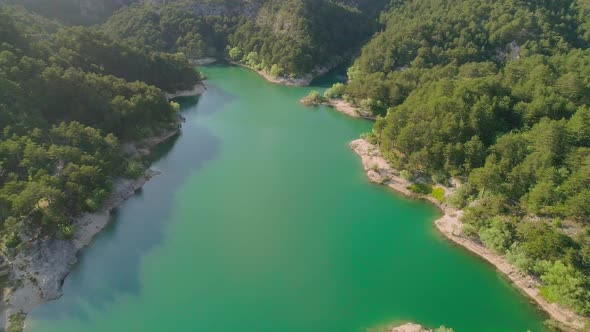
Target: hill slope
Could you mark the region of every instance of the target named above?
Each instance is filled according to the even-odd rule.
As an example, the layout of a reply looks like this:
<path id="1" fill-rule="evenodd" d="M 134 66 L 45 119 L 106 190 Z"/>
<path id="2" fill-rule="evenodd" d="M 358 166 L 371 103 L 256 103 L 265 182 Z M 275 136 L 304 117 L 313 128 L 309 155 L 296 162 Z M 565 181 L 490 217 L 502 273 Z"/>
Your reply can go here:
<path id="1" fill-rule="evenodd" d="M 52 19 L 56 19 L 66 24 L 85 25 L 90 25 L 103 22 L 117 10 L 122 7 L 141 0 L 5 0 L 6 3 L 21 5 L 38 14 Z"/>
<path id="2" fill-rule="evenodd" d="M 118 12 L 105 23 L 102 29 L 112 36 L 138 47 L 147 47 L 153 50 L 185 53 L 191 59 L 210 57 L 222 58 L 229 56 L 234 60 L 275 76 L 296 77 L 311 73 L 318 66 L 332 65 L 339 63 L 360 47 L 361 43 L 369 37 L 376 27 L 375 21 L 355 9 L 326 0 L 289 0 L 285 1 L 271 0 L 227 0 L 221 1 L 185 0 L 181 1 L 158 2 L 154 1 L 128 7 Z"/>
<path id="3" fill-rule="evenodd" d="M 503 254 L 522 270 L 539 278 L 544 282 L 542 293 L 548 300 L 558 302 L 586 315 L 590 314 L 590 192 L 587 188 L 590 183 L 590 43 L 588 5 L 586 1 L 536 1 L 514 0 L 491 1 L 451 0 L 430 0 L 426 1 L 398 1 L 382 16 L 385 26 L 363 49 L 360 56 L 349 70 L 349 82 L 343 96 L 357 106 L 383 117 L 377 121 L 370 139 L 379 144 L 384 157 L 407 177 L 417 179 L 424 184 L 413 189 L 430 193 L 430 185 L 448 185 L 452 177 L 464 183 L 449 203 L 459 207 L 467 207 L 464 219 L 466 234 L 479 240 L 494 251 Z"/>
<path id="4" fill-rule="evenodd" d="M 370 20 L 359 12 L 330 1 L 298 0 L 279 1 L 271 0 L 264 5 L 258 14 L 255 22 L 250 21 L 241 25 L 229 39 L 230 57 L 251 67 L 269 73 L 273 76 L 301 76 L 311 72 L 319 66 L 328 66 L 342 62 L 347 55 L 358 47 L 372 32 L 375 27 Z"/>

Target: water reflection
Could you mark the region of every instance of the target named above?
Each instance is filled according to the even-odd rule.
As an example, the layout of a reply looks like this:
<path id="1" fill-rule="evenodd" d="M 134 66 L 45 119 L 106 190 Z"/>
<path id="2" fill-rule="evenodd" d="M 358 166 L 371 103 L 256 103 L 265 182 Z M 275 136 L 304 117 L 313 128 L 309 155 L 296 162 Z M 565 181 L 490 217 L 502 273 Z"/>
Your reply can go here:
<path id="1" fill-rule="evenodd" d="M 153 168 L 163 173 L 154 178 L 136 195 L 128 200 L 112 213 L 112 221 L 102 232 L 98 234 L 91 245 L 80 253 L 79 260 L 65 281 L 63 289 L 66 296 L 58 300 L 43 305 L 36 309 L 33 315 L 36 319 L 65 319 L 71 317 L 81 320 L 88 320 L 86 304 L 91 303 L 95 310 L 104 310 L 119 297 L 123 295 L 138 295 L 141 287 L 139 276 L 142 257 L 162 243 L 165 224 L 171 220 L 177 189 L 190 174 L 197 171 L 217 156 L 222 142 L 205 127 L 199 124 L 198 118 L 221 111 L 235 97 L 212 84 L 208 84 L 207 97 L 180 98 L 176 100 L 182 105 L 182 113 L 186 120 L 181 133 L 160 145 L 149 158 Z"/>

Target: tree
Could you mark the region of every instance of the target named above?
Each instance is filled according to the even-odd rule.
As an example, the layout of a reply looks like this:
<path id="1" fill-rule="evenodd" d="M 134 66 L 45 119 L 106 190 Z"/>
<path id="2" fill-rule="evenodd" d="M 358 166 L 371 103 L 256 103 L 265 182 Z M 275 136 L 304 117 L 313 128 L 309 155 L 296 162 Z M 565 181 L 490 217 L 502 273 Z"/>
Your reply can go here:
<path id="1" fill-rule="evenodd" d="M 324 96 L 331 99 L 336 98 L 342 98 L 345 92 L 346 87 L 344 84 L 340 83 L 335 83 L 333 86 L 325 91 Z"/>
<path id="2" fill-rule="evenodd" d="M 504 254 L 509 247 L 513 242 L 513 231 L 508 222 L 502 218 L 496 215 L 491 221 L 489 227 L 482 227 L 479 231 L 479 237 L 482 241 L 486 247 L 495 252 L 495 253 Z"/>
<path id="3" fill-rule="evenodd" d="M 586 314 L 590 313 L 590 281 L 587 276 L 578 271 L 571 266 L 565 264 L 561 261 L 556 261 L 541 277 L 544 284 L 541 289 L 541 294 L 550 301 L 559 303 L 575 309 L 579 313 Z"/>
<path id="4" fill-rule="evenodd" d="M 235 61 L 240 61 L 242 58 L 243 54 L 240 48 L 238 47 L 233 47 L 229 52 L 229 58 Z"/>
<path id="5" fill-rule="evenodd" d="M 313 90 L 305 97 L 301 100 L 301 103 L 305 106 L 316 106 L 322 104 L 326 102 L 326 98 L 321 95 L 318 91 Z"/>

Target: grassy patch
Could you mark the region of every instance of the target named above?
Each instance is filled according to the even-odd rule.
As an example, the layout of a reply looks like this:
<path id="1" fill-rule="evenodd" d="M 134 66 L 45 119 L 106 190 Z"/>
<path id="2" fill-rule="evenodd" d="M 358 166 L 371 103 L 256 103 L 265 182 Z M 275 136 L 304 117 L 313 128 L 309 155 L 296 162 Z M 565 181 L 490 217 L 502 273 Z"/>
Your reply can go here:
<path id="1" fill-rule="evenodd" d="M 445 200 L 445 192 L 443 188 L 439 187 L 433 187 L 430 194 L 433 197 L 437 200 L 441 202 L 444 202 Z"/>

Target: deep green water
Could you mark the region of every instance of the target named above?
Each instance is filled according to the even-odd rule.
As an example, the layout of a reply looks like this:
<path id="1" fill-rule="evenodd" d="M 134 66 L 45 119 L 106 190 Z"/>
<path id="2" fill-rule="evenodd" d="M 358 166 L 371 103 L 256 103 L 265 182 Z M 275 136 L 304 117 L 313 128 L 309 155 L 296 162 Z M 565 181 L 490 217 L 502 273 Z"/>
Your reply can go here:
<path id="1" fill-rule="evenodd" d="M 185 123 L 182 135 L 162 148 L 152 167 L 164 172 L 144 186 L 143 192 L 120 206 L 112 224 L 84 251 L 80 261 L 65 282 L 63 298 L 40 306 L 28 319 L 28 332 L 171 331 L 222 332 L 357 332 L 388 323 L 412 320 L 433 327 L 444 324 L 458 331 L 540 331 L 542 318 L 532 305 L 490 267 L 444 240 L 431 225 L 439 213 L 427 203 L 405 199 L 385 188 L 368 183 L 359 159 L 346 144 L 371 128 L 370 122 L 352 119 L 326 108 L 305 109 L 297 101 L 311 89 L 270 85 L 250 71 L 236 67 L 205 67 L 209 90 L 198 100 L 184 100 Z"/>

